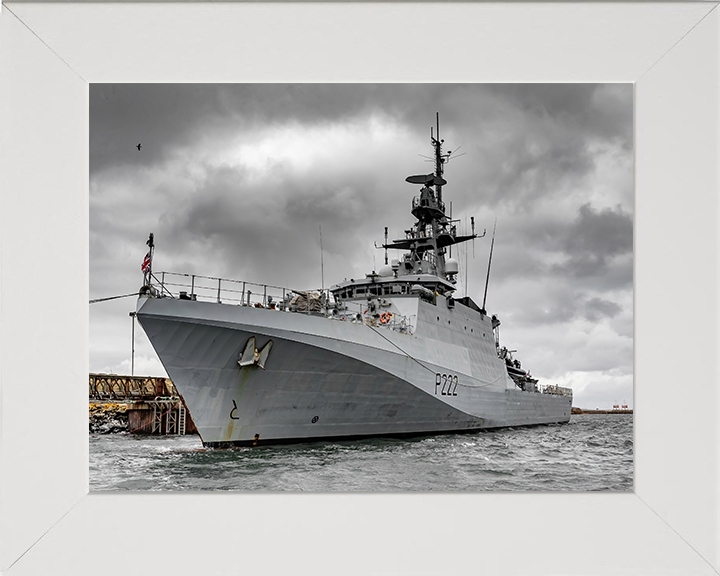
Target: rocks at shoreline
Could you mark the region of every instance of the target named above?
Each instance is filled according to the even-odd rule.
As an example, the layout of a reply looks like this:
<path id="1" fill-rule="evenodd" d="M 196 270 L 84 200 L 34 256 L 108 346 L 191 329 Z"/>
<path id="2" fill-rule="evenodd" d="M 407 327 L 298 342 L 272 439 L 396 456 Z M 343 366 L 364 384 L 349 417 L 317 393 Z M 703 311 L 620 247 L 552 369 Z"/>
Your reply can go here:
<path id="1" fill-rule="evenodd" d="M 127 405 L 120 403 L 91 403 L 89 405 L 89 433 L 108 434 L 128 431 L 128 420 Z"/>

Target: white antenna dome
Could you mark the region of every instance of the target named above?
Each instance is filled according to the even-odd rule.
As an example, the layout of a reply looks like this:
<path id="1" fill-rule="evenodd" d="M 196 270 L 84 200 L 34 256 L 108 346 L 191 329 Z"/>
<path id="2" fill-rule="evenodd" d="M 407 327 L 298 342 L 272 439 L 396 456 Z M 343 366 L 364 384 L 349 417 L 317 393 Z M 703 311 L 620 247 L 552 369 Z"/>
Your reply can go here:
<path id="1" fill-rule="evenodd" d="M 389 277 L 393 276 L 393 268 L 388 265 L 384 265 L 379 271 L 379 276 L 384 277 Z"/>
<path id="2" fill-rule="evenodd" d="M 446 261 L 445 270 L 447 274 L 458 274 L 459 270 L 459 266 L 457 260 L 453 258 L 450 258 Z"/>

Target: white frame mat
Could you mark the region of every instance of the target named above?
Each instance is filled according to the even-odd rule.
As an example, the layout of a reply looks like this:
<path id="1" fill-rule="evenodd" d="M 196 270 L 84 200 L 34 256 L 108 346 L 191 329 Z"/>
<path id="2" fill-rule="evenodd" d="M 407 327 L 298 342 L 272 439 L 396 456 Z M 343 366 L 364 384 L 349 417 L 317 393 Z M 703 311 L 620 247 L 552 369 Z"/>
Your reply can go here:
<path id="1" fill-rule="evenodd" d="M 0 572 L 13 576 L 44 574 L 361 575 L 434 576 L 464 574 L 513 575 L 720 575 L 720 455 L 718 371 L 718 244 L 719 12 L 716 2 L 612 3 L 176 3 L 52 3 L 6 2 L 0 14 L 0 436 Z M 624 494 L 347 494 L 163 493 L 88 494 L 88 84 L 95 82 L 631 82 L 635 84 L 636 170 L 635 255 L 635 492 Z"/>

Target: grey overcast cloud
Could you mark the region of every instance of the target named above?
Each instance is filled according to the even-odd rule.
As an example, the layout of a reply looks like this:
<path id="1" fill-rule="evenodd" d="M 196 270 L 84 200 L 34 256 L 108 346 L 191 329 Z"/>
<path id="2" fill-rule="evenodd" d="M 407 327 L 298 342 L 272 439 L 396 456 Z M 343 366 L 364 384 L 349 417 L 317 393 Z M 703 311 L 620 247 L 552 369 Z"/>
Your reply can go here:
<path id="1" fill-rule="evenodd" d="M 500 338 L 542 383 L 573 387 L 575 407 L 608 409 L 614 404 L 633 405 L 633 90 L 631 84 L 197 84 L 91 84 L 90 89 L 90 299 L 136 293 L 142 282 L 141 266 L 149 232 L 155 234 L 154 270 L 204 275 L 304 289 L 326 287 L 347 278 L 357 278 L 383 266 L 384 227 L 388 226 L 390 239 L 401 238 L 413 222 L 409 204 L 420 188 L 404 181 L 407 175 L 432 172 L 430 132 L 438 112 L 445 150 L 457 151 L 446 167 L 443 198 L 465 233 L 473 215 L 478 233 L 487 235 L 452 251 L 461 266 L 457 292 L 482 303 L 494 220 L 497 226 L 486 308 L 501 319 Z M 90 304 L 90 372 L 131 374 L 131 329 L 135 299 L 131 297 Z M 140 327 L 135 325 L 135 375 L 167 375 Z M 321 279 L 320 227 L 324 271 Z"/>

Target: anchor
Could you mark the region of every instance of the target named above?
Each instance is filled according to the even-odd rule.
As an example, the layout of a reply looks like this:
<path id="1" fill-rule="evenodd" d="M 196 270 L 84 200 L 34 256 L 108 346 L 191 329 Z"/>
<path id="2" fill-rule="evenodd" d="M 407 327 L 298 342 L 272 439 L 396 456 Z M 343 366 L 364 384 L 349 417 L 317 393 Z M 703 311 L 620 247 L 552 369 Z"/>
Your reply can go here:
<path id="1" fill-rule="evenodd" d="M 265 370 L 265 364 L 273 344 L 272 340 L 269 340 L 262 350 L 258 351 L 255 344 L 255 335 L 249 338 L 245 348 L 237 362 L 241 368 L 247 366 L 256 365 Z"/>

